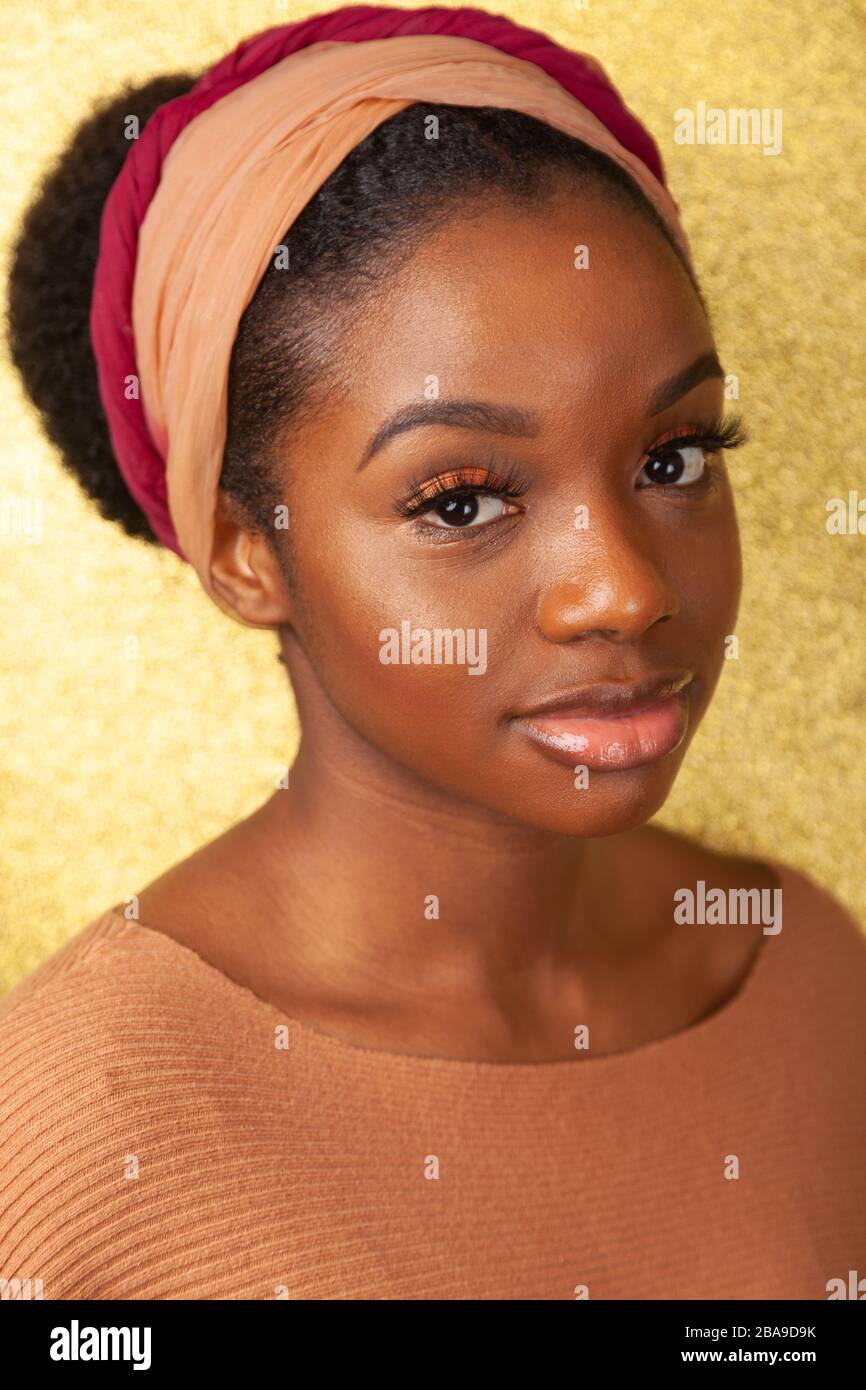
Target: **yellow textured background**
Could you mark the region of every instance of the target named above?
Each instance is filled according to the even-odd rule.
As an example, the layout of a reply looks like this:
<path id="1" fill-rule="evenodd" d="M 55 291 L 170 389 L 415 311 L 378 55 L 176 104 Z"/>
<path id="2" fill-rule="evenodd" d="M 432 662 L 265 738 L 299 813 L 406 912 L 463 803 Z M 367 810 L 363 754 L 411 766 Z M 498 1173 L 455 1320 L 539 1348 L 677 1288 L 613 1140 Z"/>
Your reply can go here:
<path id="1" fill-rule="evenodd" d="M 740 377 L 740 404 L 754 443 L 733 458 L 746 564 L 739 661 L 727 663 L 719 693 L 660 820 L 723 848 L 779 857 L 804 868 L 866 918 L 864 751 L 866 747 L 863 598 L 866 536 L 828 536 L 825 526 L 826 499 L 866 487 L 862 442 L 866 289 L 863 248 L 866 154 L 862 118 L 863 16 L 846 0 L 590 0 L 589 5 L 498 2 L 488 7 L 596 55 L 660 145 L 674 195 L 680 203 L 715 321 L 722 362 Z M 46 537 L 40 546 L 0 538 L 2 792 L 0 990 L 10 986 L 77 928 L 261 804 L 294 751 L 297 729 L 273 635 L 244 629 L 218 613 L 187 566 L 104 523 L 60 468 L 13 373 L 5 349 L 0 371 L 2 494 L 43 499 Z M 10 237 L 38 178 L 98 96 L 158 74 L 210 64 L 247 35 L 333 6 L 228 0 L 52 0 L 50 6 L 4 0 L 0 156 L 0 269 L 5 279 Z M 783 152 L 770 158 L 755 146 L 677 146 L 672 113 L 701 100 L 709 106 L 783 109 Z M 126 656 L 129 637 L 139 640 L 138 660 Z"/>

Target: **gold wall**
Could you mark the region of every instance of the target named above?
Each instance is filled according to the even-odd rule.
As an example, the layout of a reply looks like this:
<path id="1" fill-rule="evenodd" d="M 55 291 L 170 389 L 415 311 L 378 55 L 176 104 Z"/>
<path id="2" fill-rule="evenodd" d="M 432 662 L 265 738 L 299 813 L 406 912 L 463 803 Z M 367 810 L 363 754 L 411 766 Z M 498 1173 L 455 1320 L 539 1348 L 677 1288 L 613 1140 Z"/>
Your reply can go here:
<path id="1" fill-rule="evenodd" d="M 731 459 L 742 524 L 746 572 L 737 661 L 728 662 L 716 700 L 660 820 L 723 848 L 784 858 L 815 876 L 866 919 L 864 575 L 866 536 L 827 534 L 826 501 L 866 487 L 862 440 L 866 299 L 863 254 L 866 147 L 861 120 L 864 19 L 844 0 L 592 0 L 579 4 L 498 1 L 487 6 L 596 55 L 657 139 L 691 237 L 726 369 L 739 377 L 740 403 L 754 442 Z M 32 546 L 6 528 L 0 539 L 2 730 L 0 856 L 0 990 L 8 988 L 79 927 L 260 804 L 293 754 L 297 730 L 273 635 L 244 629 L 219 614 L 187 567 L 103 521 L 58 466 L 4 354 L 0 367 L 1 499 L 36 498 L 44 505 L 44 541 Z M 5 1 L 0 176 L 0 268 L 5 276 L 11 235 L 36 181 L 96 97 L 133 80 L 213 62 L 247 34 L 333 6 L 245 0 L 135 0 Z M 674 112 L 708 106 L 782 110 L 782 150 L 771 156 L 755 145 L 676 144 Z"/>

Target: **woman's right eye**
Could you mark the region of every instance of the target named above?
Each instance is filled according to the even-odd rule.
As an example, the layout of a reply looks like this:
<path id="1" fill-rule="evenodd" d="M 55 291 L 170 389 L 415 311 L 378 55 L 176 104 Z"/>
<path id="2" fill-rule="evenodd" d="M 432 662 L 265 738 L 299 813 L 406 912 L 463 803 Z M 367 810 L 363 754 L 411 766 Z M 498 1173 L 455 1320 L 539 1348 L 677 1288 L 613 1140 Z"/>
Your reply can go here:
<path id="1" fill-rule="evenodd" d="M 394 510 L 402 517 L 415 523 L 417 530 L 434 530 L 441 533 L 440 540 L 449 532 L 454 534 L 479 532 L 508 516 L 520 513 L 522 508 L 514 503 L 528 491 L 531 481 L 525 470 L 512 460 L 503 460 L 493 455 L 486 464 L 447 468 L 430 478 L 423 480 L 413 477 L 408 480 L 406 493 L 393 499 Z"/>
<path id="2" fill-rule="evenodd" d="M 423 524 L 445 529 L 478 529 L 509 514 L 516 513 L 519 509 L 502 497 L 486 493 L 465 491 L 444 496 L 416 515 Z"/>

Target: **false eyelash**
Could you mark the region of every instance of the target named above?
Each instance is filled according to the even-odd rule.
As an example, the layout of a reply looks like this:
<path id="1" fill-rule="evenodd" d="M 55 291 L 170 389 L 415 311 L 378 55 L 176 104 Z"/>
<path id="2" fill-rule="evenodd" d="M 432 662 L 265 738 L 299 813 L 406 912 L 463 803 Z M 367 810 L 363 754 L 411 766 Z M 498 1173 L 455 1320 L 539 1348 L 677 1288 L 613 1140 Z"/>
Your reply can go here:
<path id="1" fill-rule="evenodd" d="M 476 493 L 516 499 L 528 492 L 530 483 L 522 471 L 515 463 L 493 457 L 483 466 L 455 466 L 426 481 L 420 481 L 413 474 L 408 481 L 408 493 L 393 499 L 394 510 L 402 516 L 410 517 L 422 512 L 441 499 L 465 493 Z M 649 452 L 648 457 L 653 458 L 691 446 L 700 446 L 712 453 L 739 448 L 749 442 L 750 435 L 740 414 L 717 418 L 704 427 L 670 435 Z"/>
<path id="2" fill-rule="evenodd" d="M 701 429 L 690 428 L 684 433 L 675 433 L 648 451 L 648 458 L 657 458 L 690 446 L 699 446 L 711 453 L 738 448 L 749 442 L 750 436 L 741 415 L 730 415 L 725 418 L 719 417 Z"/>
<path id="3" fill-rule="evenodd" d="M 491 458 L 482 466 L 459 466 L 448 469 L 429 480 L 420 481 L 414 476 L 409 478 L 407 494 L 393 499 L 394 511 L 405 517 L 413 516 L 446 497 L 478 493 L 510 498 L 520 497 L 528 491 L 530 481 L 516 464 Z"/>

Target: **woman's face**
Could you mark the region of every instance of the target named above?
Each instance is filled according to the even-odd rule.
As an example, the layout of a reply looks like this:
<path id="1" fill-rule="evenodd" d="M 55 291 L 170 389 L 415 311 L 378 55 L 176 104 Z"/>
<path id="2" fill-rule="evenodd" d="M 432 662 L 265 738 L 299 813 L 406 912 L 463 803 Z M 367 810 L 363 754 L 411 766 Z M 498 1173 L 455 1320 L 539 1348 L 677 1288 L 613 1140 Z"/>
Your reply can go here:
<path id="1" fill-rule="evenodd" d="M 643 824 L 663 804 L 717 681 L 737 612 L 741 579 L 737 525 L 722 455 L 694 445 L 671 448 L 671 436 L 709 436 L 723 409 L 723 382 L 708 321 L 683 270 L 662 237 L 635 212 L 592 196 L 563 194 L 529 212 L 508 206 L 460 215 L 420 245 L 344 337 L 343 385 L 287 451 L 294 598 L 290 623 L 321 688 L 353 731 L 430 784 L 516 821 L 573 835 L 605 835 Z M 631 701 L 645 712 L 627 719 L 618 704 L 637 681 L 683 689 L 659 703 L 644 689 Z M 538 707 L 561 698 L 567 710 L 532 718 Z M 394 417 L 403 428 L 380 432 Z"/>

